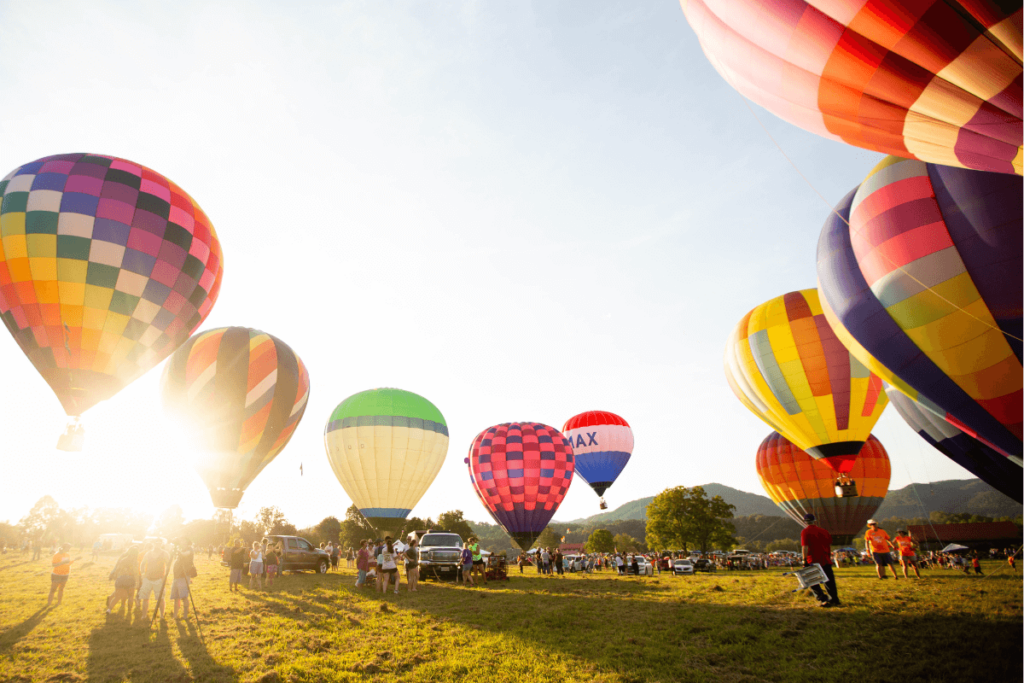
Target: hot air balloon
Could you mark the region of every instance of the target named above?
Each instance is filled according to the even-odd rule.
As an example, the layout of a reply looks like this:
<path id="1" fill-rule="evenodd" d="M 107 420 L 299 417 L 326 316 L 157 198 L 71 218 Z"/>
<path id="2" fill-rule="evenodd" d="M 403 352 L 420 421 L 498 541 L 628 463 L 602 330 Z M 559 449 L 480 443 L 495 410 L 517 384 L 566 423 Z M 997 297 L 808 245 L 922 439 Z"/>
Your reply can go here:
<path id="1" fill-rule="evenodd" d="M 1021 352 L 1022 308 L 1022 188 L 1020 179 L 997 174 L 963 170 L 890 157 L 882 161 L 856 190 L 847 195 L 826 222 L 818 244 L 818 278 L 824 312 L 837 336 L 855 356 L 888 383 L 947 419 L 952 425 L 1009 456 L 1022 456 L 1022 375 Z"/>
<path id="2" fill-rule="evenodd" d="M 847 495 L 856 495 L 848 480 L 859 452 L 887 402 L 880 379 L 869 371 L 844 348 L 825 320 L 816 290 L 808 289 L 776 297 L 750 311 L 735 328 L 727 343 L 725 358 L 725 371 L 731 387 L 743 403 L 767 423 L 816 459 L 820 459 L 837 473 Z"/>
<path id="3" fill-rule="evenodd" d="M 607 505 L 603 498 L 604 492 L 617 478 L 630 458 L 634 444 L 632 431 L 628 423 L 618 415 L 604 411 L 588 411 L 570 418 L 565 424 L 562 431 L 572 444 L 577 474 L 590 485 L 600 498 L 600 509 L 606 509 Z"/>
<path id="4" fill-rule="evenodd" d="M 397 533 L 412 509 L 426 491 L 440 470 L 448 450 L 449 436 L 446 421 L 438 408 L 425 398 L 411 392 L 390 388 L 379 388 L 354 394 L 340 403 L 330 416 L 325 431 L 325 446 L 332 469 L 346 492 L 370 524 L 381 533 Z"/>
<path id="5" fill-rule="evenodd" d="M 850 474 L 860 483 L 860 496 L 852 498 L 834 497 L 833 492 L 834 474 L 830 468 L 797 447 L 779 433 L 773 432 L 760 444 L 756 462 L 758 476 L 769 497 L 792 519 L 804 526 L 803 516 L 808 513 L 815 514 L 819 525 L 831 533 L 834 545 L 849 545 L 854 537 L 874 514 L 882 502 L 887 492 L 890 478 L 890 464 L 886 451 L 873 435 L 869 436 L 853 464 Z"/>
<path id="6" fill-rule="evenodd" d="M 287 344 L 267 333 L 246 327 L 228 327 L 199 332 L 172 355 L 161 378 L 164 407 L 181 419 L 200 454 L 197 470 L 208 488 L 214 505 L 219 508 L 236 509 L 247 487 L 287 444 L 303 415 L 309 395 L 309 376 L 303 363 Z"/>
<path id="7" fill-rule="evenodd" d="M 1022 174 L 1021 39 L 1020 3 L 983 3 L 972 0 L 863 0 L 856 2 L 812 0 L 681 0 L 683 11 L 714 68 L 744 96 L 795 125 L 829 139 L 868 149 L 933 163 L 1010 174 Z"/>
<path id="8" fill-rule="evenodd" d="M 934 448 L 994 488 L 1018 502 L 1022 502 L 1022 479 L 1020 466 L 998 452 L 957 429 L 940 416 L 888 385 L 886 391 L 891 403 L 907 424 Z"/>
<path id="9" fill-rule="evenodd" d="M 525 552 L 529 549 L 550 521 L 569 488 L 574 473 L 574 455 L 572 446 L 563 434 L 550 426 L 533 422 L 513 422 L 493 426 L 478 434 L 471 447 L 469 467 L 478 495 L 493 518 Z"/>
<path id="10" fill-rule="evenodd" d="M 223 269 L 221 248 L 210 221 L 190 196 L 167 178 L 139 164 L 115 157 L 86 154 L 68 154 L 46 157 L 16 168 L 0 182 L 0 317 L 26 355 L 56 395 L 71 420 L 59 447 L 69 451 L 82 448 L 78 416 L 100 401 L 108 399 L 175 351 L 206 318 L 218 297 Z"/>

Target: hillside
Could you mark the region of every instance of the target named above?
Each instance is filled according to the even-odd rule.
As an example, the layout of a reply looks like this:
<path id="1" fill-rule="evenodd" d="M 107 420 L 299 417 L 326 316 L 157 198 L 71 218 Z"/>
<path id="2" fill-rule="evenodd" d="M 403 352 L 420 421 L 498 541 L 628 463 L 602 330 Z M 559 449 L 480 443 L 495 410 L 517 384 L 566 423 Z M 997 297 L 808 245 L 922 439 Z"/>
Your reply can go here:
<path id="1" fill-rule="evenodd" d="M 733 514 L 738 517 L 756 515 L 779 516 L 783 515 L 782 511 L 766 496 L 749 493 L 716 483 L 712 483 L 702 486 L 709 496 L 719 495 L 727 502 L 737 507 Z M 579 522 L 607 522 L 631 519 L 645 519 L 645 511 L 648 504 L 654 499 L 650 496 L 629 502 L 613 510 L 574 521 Z"/>
<path id="2" fill-rule="evenodd" d="M 1021 514 L 1022 506 L 978 479 L 952 480 L 912 485 L 896 490 L 890 490 L 875 516 L 880 519 L 895 517 L 907 518 L 926 517 L 931 511 L 940 511 L 948 513 L 966 513 L 996 517 L 1011 517 Z M 735 517 L 742 517 L 755 515 L 784 516 L 783 512 L 766 496 L 749 493 L 716 483 L 702 486 L 709 495 L 719 495 L 727 502 L 736 506 Z M 645 519 L 646 506 L 653 500 L 652 496 L 628 502 L 613 510 L 573 521 L 573 523 L 604 523 L 616 521 Z M 922 513 L 922 503 L 927 511 Z"/>
<path id="3" fill-rule="evenodd" d="M 949 513 L 967 513 L 995 517 L 1013 517 L 1021 514 L 1022 506 L 978 479 L 968 480 L 949 480 L 924 484 L 911 485 L 898 490 L 890 490 L 875 516 L 879 519 L 886 519 L 891 517 L 910 518 L 927 516 L 922 510 L 922 504 L 927 512 L 938 511 Z"/>

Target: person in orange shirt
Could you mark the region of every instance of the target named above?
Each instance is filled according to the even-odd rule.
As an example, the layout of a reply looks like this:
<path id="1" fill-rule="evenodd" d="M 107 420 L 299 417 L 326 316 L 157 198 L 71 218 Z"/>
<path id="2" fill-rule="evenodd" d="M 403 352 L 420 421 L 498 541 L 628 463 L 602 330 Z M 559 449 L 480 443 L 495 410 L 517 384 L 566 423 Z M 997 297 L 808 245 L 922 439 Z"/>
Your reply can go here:
<path id="1" fill-rule="evenodd" d="M 865 535 L 865 545 L 869 550 L 876 565 L 876 569 L 879 579 L 886 579 L 885 567 L 891 567 L 894 579 L 898 579 L 897 571 L 889 551 L 893 546 L 888 535 L 884 530 L 879 528 L 876 520 L 870 518 L 867 523 L 868 529 Z"/>
<path id="2" fill-rule="evenodd" d="M 912 567 L 917 578 L 921 578 L 918 565 L 913 539 L 906 530 L 898 529 L 897 535 L 893 540 L 894 545 L 898 548 L 900 556 L 900 561 L 903 571 L 904 577 L 909 579 L 908 570 L 908 566 Z"/>
<path id="3" fill-rule="evenodd" d="M 51 576 L 51 586 L 48 597 L 47 606 L 51 605 L 55 592 L 57 596 L 57 605 L 61 603 L 64 589 L 68 579 L 70 571 L 70 564 L 76 560 L 72 560 L 68 551 L 71 547 L 71 543 L 64 543 L 57 552 L 53 556 L 51 562 L 53 568 Z"/>

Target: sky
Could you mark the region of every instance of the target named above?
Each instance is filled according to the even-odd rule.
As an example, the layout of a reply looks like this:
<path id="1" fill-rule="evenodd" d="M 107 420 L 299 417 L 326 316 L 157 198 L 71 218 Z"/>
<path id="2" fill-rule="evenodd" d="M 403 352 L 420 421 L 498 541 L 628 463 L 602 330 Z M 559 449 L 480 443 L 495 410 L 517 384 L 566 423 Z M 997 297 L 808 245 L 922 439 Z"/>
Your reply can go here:
<path id="1" fill-rule="evenodd" d="M 267 331 L 289 344 L 310 369 L 311 391 L 305 415 L 290 443 L 249 487 L 235 517 L 252 518 L 261 506 L 275 505 L 300 528 L 343 513 L 351 502 L 330 470 L 322 434 L 332 409 L 349 395 L 375 387 L 399 387 L 429 398 L 447 418 L 451 443 L 444 466 L 412 514 L 422 517 L 460 508 L 470 520 L 491 521 L 471 489 L 463 459 L 474 435 L 495 423 L 529 419 L 557 427 L 583 410 L 610 410 L 629 420 L 637 443 L 629 464 L 606 496 L 611 508 L 672 486 L 716 482 L 763 494 L 754 466 L 757 447 L 770 430 L 731 394 L 721 367 L 728 333 L 749 309 L 784 292 L 814 287 L 816 241 L 831 206 L 861 181 L 882 155 L 819 138 L 744 102 L 707 61 L 678 4 L 671 2 L 458 2 L 244 3 L 65 2 L 0 3 L 0 176 L 38 157 L 83 151 L 123 157 L 163 173 L 188 192 L 209 215 L 223 247 L 225 270 L 220 298 L 200 330 L 237 324 Z M 154 513 L 179 504 L 188 519 L 212 516 L 210 498 L 160 405 L 159 366 L 84 415 L 88 442 L 82 454 L 54 449 L 66 419 L 57 400 L 8 334 L 0 333 L 0 426 L 0 519 L 18 520 L 44 494 L 66 507 L 129 507 Z M 891 487 L 972 476 L 921 441 L 890 407 L 874 429 L 893 461 Z M 597 496 L 577 477 L 555 517 L 569 521 L 599 512 Z"/>

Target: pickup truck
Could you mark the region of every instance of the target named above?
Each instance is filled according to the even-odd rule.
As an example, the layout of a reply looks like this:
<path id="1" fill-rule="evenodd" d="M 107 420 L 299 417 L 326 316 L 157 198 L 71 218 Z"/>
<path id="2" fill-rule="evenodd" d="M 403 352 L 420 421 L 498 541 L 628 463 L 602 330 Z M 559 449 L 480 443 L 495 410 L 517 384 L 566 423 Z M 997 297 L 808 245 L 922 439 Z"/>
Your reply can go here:
<path id="1" fill-rule="evenodd" d="M 407 537 L 410 543 L 415 539 L 418 543 L 419 560 L 418 558 L 419 578 L 424 580 L 429 578 L 454 580 L 459 577 L 461 566 L 461 553 L 463 546 L 463 539 L 457 534 L 449 532 L 428 530 L 410 532 Z"/>

